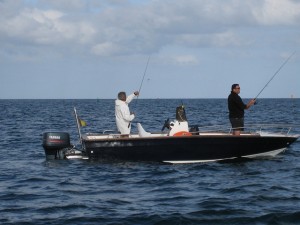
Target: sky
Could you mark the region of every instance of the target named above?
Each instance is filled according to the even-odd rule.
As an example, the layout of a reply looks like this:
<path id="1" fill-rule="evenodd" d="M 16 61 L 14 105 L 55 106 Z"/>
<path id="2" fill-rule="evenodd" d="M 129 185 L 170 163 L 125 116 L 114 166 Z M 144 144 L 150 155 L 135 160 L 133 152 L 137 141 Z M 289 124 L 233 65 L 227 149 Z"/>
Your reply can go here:
<path id="1" fill-rule="evenodd" d="M 119 91 L 132 92 L 140 89 L 140 98 L 227 98 L 233 83 L 241 84 L 241 98 L 254 98 L 264 88 L 258 98 L 300 98 L 300 0 L 126 0 L 0 0 L 0 99 L 114 99 Z M 295 53 L 276 75 L 276 72 L 290 55 Z"/>

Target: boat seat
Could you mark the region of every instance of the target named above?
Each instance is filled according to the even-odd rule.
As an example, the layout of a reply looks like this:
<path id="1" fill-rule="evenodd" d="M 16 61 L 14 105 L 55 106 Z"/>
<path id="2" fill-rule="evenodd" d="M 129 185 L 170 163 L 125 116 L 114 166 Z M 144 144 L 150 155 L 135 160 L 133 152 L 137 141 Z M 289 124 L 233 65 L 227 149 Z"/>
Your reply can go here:
<path id="1" fill-rule="evenodd" d="M 151 133 L 145 131 L 141 124 L 139 123 L 137 123 L 138 133 L 140 137 L 150 137 L 151 135 Z"/>

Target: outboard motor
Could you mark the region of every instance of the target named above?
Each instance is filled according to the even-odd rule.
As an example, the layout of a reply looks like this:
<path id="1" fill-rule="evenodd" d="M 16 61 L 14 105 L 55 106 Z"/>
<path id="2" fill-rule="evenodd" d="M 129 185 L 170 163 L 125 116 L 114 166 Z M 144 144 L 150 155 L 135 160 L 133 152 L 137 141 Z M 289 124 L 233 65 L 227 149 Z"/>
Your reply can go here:
<path id="1" fill-rule="evenodd" d="M 68 133 L 64 132 L 47 132 L 43 134 L 43 147 L 45 151 L 46 157 L 48 159 L 63 159 L 64 157 L 64 153 L 67 149 L 71 148 L 70 140 L 70 136 Z"/>

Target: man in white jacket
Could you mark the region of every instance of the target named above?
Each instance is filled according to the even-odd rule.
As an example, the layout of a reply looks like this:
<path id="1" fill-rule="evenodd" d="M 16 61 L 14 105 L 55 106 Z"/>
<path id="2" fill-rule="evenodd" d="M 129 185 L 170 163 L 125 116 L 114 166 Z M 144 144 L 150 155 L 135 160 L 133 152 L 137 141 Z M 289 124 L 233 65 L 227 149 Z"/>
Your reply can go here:
<path id="1" fill-rule="evenodd" d="M 124 92 L 119 92 L 118 94 L 118 98 L 119 99 L 115 100 L 115 111 L 116 123 L 118 131 L 123 135 L 129 135 L 130 133 L 131 127 L 131 123 L 130 123 L 135 117 L 134 113 L 131 113 L 129 109 L 128 104 L 132 101 L 134 97 L 139 95 L 139 93 L 140 92 L 136 91 L 134 93 L 130 95 L 126 98 L 126 93 Z"/>

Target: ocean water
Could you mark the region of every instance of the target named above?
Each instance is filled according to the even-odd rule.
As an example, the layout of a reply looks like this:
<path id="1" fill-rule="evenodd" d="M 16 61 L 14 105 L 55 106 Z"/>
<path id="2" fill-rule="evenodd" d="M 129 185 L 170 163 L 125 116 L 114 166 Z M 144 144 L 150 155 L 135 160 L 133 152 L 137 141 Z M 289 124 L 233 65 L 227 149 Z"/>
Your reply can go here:
<path id="1" fill-rule="evenodd" d="M 85 120 L 88 124 L 81 132 L 96 132 L 115 129 L 114 114 L 114 100 L 94 99 L 96 100 L 0 100 L 0 152 L 0 224 L 142 224 L 258 224 L 300 224 L 300 144 L 299 140 L 291 146 L 284 153 L 269 159 L 252 160 L 217 163 L 207 163 L 176 165 L 135 162 L 101 162 L 85 160 L 46 160 L 42 146 L 42 133 L 49 131 L 64 131 L 70 133 L 73 145 L 79 142 L 73 111 L 75 106 L 81 119 Z M 140 99 L 131 103 L 130 107 L 136 114 L 135 122 L 141 122 L 147 131 L 157 131 L 161 129 L 165 119 L 174 119 L 176 107 L 182 103 L 185 104 L 187 117 L 190 124 L 196 124 L 201 126 L 222 124 L 229 125 L 226 99 L 156 99 L 150 100 Z M 300 99 L 260 99 L 259 103 L 246 112 L 246 123 L 280 123 L 298 125 L 295 132 L 300 133 Z"/>

